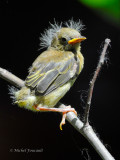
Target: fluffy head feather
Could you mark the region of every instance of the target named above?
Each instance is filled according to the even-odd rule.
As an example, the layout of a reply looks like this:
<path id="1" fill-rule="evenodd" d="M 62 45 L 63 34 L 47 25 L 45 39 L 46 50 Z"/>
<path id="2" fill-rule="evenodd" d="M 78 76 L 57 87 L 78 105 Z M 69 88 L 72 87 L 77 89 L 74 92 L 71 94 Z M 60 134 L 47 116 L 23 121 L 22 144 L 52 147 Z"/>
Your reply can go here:
<path id="1" fill-rule="evenodd" d="M 76 21 L 75 21 L 72 19 L 71 19 L 66 22 L 62 23 L 62 21 L 59 25 L 58 23 L 54 21 L 54 24 L 51 24 L 50 22 L 50 26 L 49 28 L 45 30 L 43 34 L 42 33 L 40 39 L 41 43 L 40 44 L 41 48 L 48 48 L 51 44 L 53 38 L 56 34 L 61 28 L 66 27 L 74 29 L 78 31 L 79 33 L 82 29 L 83 30 L 84 25 L 82 24 L 80 20 Z"/>

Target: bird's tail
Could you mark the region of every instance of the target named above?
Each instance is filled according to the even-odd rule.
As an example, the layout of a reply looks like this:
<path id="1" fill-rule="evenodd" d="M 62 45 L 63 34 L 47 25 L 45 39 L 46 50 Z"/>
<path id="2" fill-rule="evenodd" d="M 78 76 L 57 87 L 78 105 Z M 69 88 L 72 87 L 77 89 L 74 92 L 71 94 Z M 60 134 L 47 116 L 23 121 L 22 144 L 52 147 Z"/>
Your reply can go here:
<path id="1" fill-rule="evenodd" d="M 8 95 L 9 93 L 11 100 L 12 98 L 12 103 L 15 104 L 16 98 L 15 93 L 19 91 L 19 89 L 13 86 L 8 86 L 8 91 L 9 89 Z"/>
<path id="2" fill-rule="evenodd" d="M 12 86 L 13 87 L 9 87 L 9 92 L 10 96 L 13 100 L 13 104 L 18 104 L 19 107 L 23 107 L 27 109 L 33 110 L 33 107 L 36 101 L 36 99 L 35 95 L 31 95 L 31 92 L 29 88 L 25 87 L 24 87 L 19 90 L 16 88 Z"/>

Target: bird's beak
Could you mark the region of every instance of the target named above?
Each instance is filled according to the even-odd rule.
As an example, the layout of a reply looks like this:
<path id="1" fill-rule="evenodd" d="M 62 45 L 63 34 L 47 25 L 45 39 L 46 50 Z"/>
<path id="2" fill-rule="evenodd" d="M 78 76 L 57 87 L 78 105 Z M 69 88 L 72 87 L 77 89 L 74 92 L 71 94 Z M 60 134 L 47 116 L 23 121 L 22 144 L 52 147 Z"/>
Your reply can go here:
<path id="1" fill-rule="evenodd" d="M 82 37 L 80 38 L 75 38 L 68 41 L 68 44 L 74 44 L 79 43 L 84 40 L 86 39 L 86 37 Z"/>

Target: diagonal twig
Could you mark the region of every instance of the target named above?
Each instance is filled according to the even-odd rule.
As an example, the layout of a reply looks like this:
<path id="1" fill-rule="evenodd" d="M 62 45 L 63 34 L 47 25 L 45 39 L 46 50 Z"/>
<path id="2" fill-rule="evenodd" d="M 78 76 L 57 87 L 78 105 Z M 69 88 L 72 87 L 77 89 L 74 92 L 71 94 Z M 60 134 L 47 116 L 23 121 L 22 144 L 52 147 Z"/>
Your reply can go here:
<path id="1" fill-rule="evenodd" d="M 111 39 L 105 39 L 105 42 L 102 53 L 101 54 L 98 64 L 93 76 L 92 80 L 90 82 L 90 87 L 89 87 L 87 100 L 85 112 L 85 118 L 84 125 L 87 126 L 89 125 L 89 115 L 91 102 L 93 91 L 95 82 L 100 71 L 102 66 L 104 63 L 105 59 L 106 51 L 111 41 L 109 40 Z"/>
<path id="2" fill-rule="evenodd" d="M 5 69 L 4 69 L 0 67 L 0 77 L 5 80 L 12 84 L 13 85 L 19 88 L 23 87 L 24 85 L 24 81 L 19 78 L 10 72 Z"/>
<path id="3" fill-rule="evenodd" d="M 67 121 L 80 133 L 84 136 L 93 147 L 103 160 L 115 160 L 114 158 L 105 147 L 98 137 L 97 136 L 94 131 L 90 125 L 84 125 L 82 121 L 72 112 L 68 112 L 66 117 Z M 0 68 L 0 77 L 9 82 L 13 85 L 18 87 L 19 88 L 23 87 L 24 85 L 24 81 L 14 75 L 6 70 L 2 68 Z M 106 38 L 105 42 L 106 40 L 108 41 L 106 45 L 104 46 L 104 54 L 102 52 L 100 60 L 101 62 L 99 63 L 104 63 L 104 59 L 103 61 L 105 55 L 104 55 L 105 53 L 108 45 L 107 44 L 109 44 L 109 42 Z M 58 107 L 61 108 L 65 105 L 62 104 Z M 92 99 L 92 94 L 93 90 L 92 88 L 91 96 L 90 96 Z M 88 118 L 89 113 L 88 111 L 88 115 L 85 116 Z M 96 75 L 95 79 L 96 81 L 96 77 L 97 77 Z M 97 74 L 98 75 L 99 71 Z M 91 98 L 90 101 L 91 103 Z M 89 108 L 90 110 L 90 105 Z M 93 84 L 94 86 L 94 83 Z"/>

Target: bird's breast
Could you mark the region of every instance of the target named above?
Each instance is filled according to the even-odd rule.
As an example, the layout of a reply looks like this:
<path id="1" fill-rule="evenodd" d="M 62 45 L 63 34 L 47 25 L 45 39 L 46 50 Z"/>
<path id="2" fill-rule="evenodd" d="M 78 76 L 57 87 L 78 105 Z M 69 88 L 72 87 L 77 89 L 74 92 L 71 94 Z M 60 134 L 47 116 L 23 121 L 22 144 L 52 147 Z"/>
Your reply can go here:
<path id="1" fill-rule="evenodd" d="M 78 64 L 77 71 L 78 76 L 79 75 L 83 68 L 84 64 L 84 58 L 81 52 L 78 52 L 77 55 L 77 66 Z"/>

